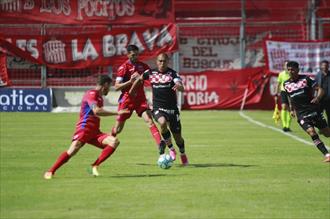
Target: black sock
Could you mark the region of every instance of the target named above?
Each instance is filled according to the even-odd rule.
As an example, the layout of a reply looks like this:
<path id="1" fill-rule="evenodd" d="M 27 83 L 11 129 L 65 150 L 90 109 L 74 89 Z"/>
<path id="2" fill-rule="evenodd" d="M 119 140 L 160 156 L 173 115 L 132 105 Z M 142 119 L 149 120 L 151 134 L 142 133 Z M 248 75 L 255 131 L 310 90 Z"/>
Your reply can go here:
<path id="1" fill-rule="evenodd" d="M 178 144 L 177 145 L 179 148 L 180 153 L 185 153 L 185 144 L 184 139 L 181 144 L 176 143 Z"/>
<path id="2" fill-rule="evenodd" d="M 169 149 L 173 148 L 173 145 L 171 141 L 171 134 L 169 130 L 168 129 L 165 133 L 161 133 L 161 134 L 167 145 Z"/>
<path id="3" fill-rule="evenodd" d="M 162 140 L 159 145 L 159 154 L 161 155 L 165 153 L 166 144 L 164 140 Z"/>
<path id="4" fill-rule="evenodd" d="M 318 135 L 315 135 L 311 137 L 313 141 L 313 142 L 315 145 L 319 150 L 320 151 L 325 155 L 328 153 L 329 153 L 324 144 L 320 139 Z"/>

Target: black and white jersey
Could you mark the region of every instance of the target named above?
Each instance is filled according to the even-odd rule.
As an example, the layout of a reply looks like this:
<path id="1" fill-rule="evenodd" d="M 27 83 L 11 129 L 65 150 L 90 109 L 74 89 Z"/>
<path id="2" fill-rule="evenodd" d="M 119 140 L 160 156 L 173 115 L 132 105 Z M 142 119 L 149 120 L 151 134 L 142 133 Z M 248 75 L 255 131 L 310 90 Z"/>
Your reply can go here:
<path id="1" fill-rule="evenodd" d="M 172 89 L 176 82 L 181 81 L 181 79 L 179 75 L 173 69 L 169 68 L 164 72 L 159 72 L 158 69 L 153 69 L 145 71 L 143 75 L 144 80 L 149 80 L 151 84 L 153 97 L 153 108 L 156 109 L 160 108 L 169 109 L 177 109 L 177 99 L 176 92 Z"/>
<path id="2" fill-rule="evenodd" d="M 296 111 L 298 117 L 301 116 L 307 115 L 318 110 L 318 105 L 316 104 L 310 103 L 313 98 L 313 93 L 314 89 L 313 88 L 317 85 L 316 81 L 313 80 L 309 77 L 301 75 L 299 75 L 298 79 L 294 81 L 290 79 L 284 82 L 284 88 L 288 95 L 289 95 L 291 102 L 292 105 Z"/>

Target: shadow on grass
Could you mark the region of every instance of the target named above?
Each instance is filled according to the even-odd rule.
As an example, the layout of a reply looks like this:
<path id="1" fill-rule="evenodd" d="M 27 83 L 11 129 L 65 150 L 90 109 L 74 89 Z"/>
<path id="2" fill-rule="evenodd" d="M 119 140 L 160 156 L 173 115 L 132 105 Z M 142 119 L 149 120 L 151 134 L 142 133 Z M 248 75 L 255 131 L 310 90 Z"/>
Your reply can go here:
<path id="1" fill-rule="evenodd" d="M 132 178 L 147 177 L 158 177 L 169 176 L 169 174 L 126 174 L 124 175 L 110 176 L 110 178 Z"/>
<path id="2" fill-rule="evenodd" d="M 248 165 L 240 164 L 224 163 L 205 163 L 201 164 L 189 164 L 189 167 L 200 168 L 218 167 L 238 167 L 243 168 L 254 167 L 257 165 Z"/>
<path id="3" fill-rule="evenodd" d="M 223 163 L 202 163 L 198 164 L 190 164 L 187 166 L 183 166 L 179 164 L 174 165 L 177 167 L 190 168 L 204 168 L 221 167 L 238 167 L 243 168 L 254 167 L 257 165 L 247 165 L 241 164 Z M 153 166 L 156 164 L 139 163 L 135 164 L 137 165 L 146 166 Z"/>

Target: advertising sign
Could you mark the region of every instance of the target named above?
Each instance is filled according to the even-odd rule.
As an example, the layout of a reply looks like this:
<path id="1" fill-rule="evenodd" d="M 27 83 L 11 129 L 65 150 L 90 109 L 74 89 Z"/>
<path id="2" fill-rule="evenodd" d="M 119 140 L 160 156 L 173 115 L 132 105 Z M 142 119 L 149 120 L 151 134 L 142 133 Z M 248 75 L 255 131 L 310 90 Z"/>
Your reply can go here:
<path id="1" fill-rule="evenodd" d="M 52 108 L 52 100 L 51 89 L 20 89 L 16 88 L 12 89 L 6 88 L 0 88 L 0 112 L 50 112 Z"/>

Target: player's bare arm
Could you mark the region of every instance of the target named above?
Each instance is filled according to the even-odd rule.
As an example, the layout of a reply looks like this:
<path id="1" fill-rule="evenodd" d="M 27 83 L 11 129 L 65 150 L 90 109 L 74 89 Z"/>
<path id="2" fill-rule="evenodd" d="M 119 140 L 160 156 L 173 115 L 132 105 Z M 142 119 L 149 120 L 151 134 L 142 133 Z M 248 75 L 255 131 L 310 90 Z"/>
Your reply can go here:
<path id="1" fill-rule="evenodd" d="M 116 81 L 114 87 L 116 91 L 120 91 L 129 87 L 133 84 L 136 79 L 140 76 L 138 72 L 134 72 L 131 77 L 130 80 L 126 81 L 127 82 Z"/>
<path id="2" fill-rule="evenodd" d="M 322 98 L 324 94 L 324 90 L 318 85 L 316 85 L 315 88 L 316 92 L 317 91 L 316 95 L 311 101 L 311 103 L 318 104 L 321 99 Z"/>
<path id="3" fill-rule="evenodd" d="M 102 107 L 100 107 L 94 106 L 92 110 L 93 110 L 94 114 L 98 116 L 113 116 L 125 114 L 130 112 L 128 111 L 130 110 L 124 109 L 117 112 L 114 112 L 106 110 Z"/>
<path id="4" fill-rule="evenodd" d="M 296 115 L 296 113 L 292 104 L 292 102 L 289 95 L 288 94 L 288 99 L 289 105 L 290 115 L 293 117 L 297 116 Z"/>
<path id="5" fill-rule="evenodd" d="M 177 81 L 179 82 L 176 82 L 172 89 L 176 91 L 184 92 L 182 91 L 184 91 L 184 87 L 181 81 Z"/>

